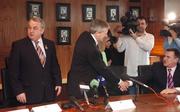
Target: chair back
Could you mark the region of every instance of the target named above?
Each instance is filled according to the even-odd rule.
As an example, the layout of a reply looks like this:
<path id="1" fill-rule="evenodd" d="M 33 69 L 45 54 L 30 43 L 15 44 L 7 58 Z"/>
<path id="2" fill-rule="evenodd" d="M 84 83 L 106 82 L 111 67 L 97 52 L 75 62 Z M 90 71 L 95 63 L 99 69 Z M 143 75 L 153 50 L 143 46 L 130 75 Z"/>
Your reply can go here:
<path id="1" fill-rule="evenodd" d="M 138 76 L 144 76 L 144 77 L 150 73 L 151 73 L 151 65 L 139 65 L 138 68 Z M 144 87 L 140 86 L 139 87 L 139 93 L 142 94 L 152 93 L 153 92 L 148 89 Z M 151 87 L 153 87 L 153 83 L 151 82 L 146 82 L 145 84 Z"/>
<path id="2" fill-rule="evenodd" d="M 1 73 L 2 87 L 3 101 L 3 105 L 6 107 L 10 106 L 14 106 L 18 104 L 17 103 L 15 96 L 13 94 L 12 89 L 10 83 L 8 72 L 9 71 L 5 68 L 3 68 L 1 69 Z"/>

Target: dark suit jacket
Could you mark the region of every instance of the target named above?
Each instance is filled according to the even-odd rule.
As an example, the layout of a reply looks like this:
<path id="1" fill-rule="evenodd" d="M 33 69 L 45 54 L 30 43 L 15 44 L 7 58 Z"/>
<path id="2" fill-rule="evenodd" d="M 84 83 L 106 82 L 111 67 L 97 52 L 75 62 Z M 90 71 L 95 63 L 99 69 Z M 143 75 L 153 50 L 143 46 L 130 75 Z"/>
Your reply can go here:
<path id="1" fill-rule="evenodd" d="M 82 97 L 80 91 L 79 84 L 82 83 L 89 84 L 91 80 L 97 77 L 97 75 L 102 75 L 107 80 L 109 80 L 117 85 L 118 85 L 119 79 L 115 78 L 113 73 L 104 63 L 102 59 L 101 54 L 98 48 L 95 43 L 94 39 L 93 38 L 90 34 L 89 32 L 83 32 L 78 39 L 75 46 L 74 51 L 72 62 L 71 69 L 68 76 L 68 87 L 69 95 L 74 96 L 78 98 L 80 98 Z M 123 79 L 127 79 L 127 77 L 122 77 Z"/>
<path id="2" fill-rule="evenodd" d="M 144 75 L 138 77 L 138 81 L 139 80 L 145 83 L 148 82 L 150 82 L 151 83 L 153 87 L 152 87 L 156 92 L 160 92 L 166 88 L 167 80 L 167 71 L 165 65 L 164 67 L 162 62 L 158 62 L 154 63 L 151 67 L 151 68 L 150 72 Z M 177 63 L 177 67 L 173 76 L 174 86 L 176 87 L 180 87 L 180 65 L 178 64 Z"/>
<path id="3" fill-rule="evenodd" d="M 10 80 L 13 90 L 15 96 L 25 91 L 27 99 L 27 103 L 37 103 L 41 102 L 45 100 L 49 101 L 55 98 L 55 86 L 61 85 L 61 76 L 59 67 L 56 55 L 55 47 L 53 42 L 44 38 L 42 38 L 43 43 L 45 48 L 46 56 L 46 62 L 44 66 L 44 68 L 41 64 L 37 53 L 30 39 L 28 38 L 24 38 L 13 43 L 12 46 L 9 64 L 9 70 Z"/>

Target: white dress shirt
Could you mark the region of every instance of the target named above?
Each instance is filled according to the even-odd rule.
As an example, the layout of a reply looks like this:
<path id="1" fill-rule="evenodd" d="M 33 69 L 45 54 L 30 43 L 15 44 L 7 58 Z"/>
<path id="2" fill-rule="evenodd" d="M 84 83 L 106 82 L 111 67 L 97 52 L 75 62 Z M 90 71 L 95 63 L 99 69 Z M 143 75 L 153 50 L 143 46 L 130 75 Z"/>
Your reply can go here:
<path id="1" fill-rule="evenodd" d="M 119 39 L 116 45 L 117 45 L 117 49 L 119 52 L 123 52 L 125 49 L 125 58 L 124 63 L 127 68 L 127 73 L 129 76 L 136 77 L 138 76 L 137 70 L 137 66 L 140 65 L 146 65 L 150 64 L 149 59 L 150 52 L 154 46 L 154 36 L 152 34 L 145 32 L 144 35 L 140 36 L 135 39 L 133 38 L 129 35 L 124 35 L 121 37 Z"/>
<path id="2" fill-rule="evenodd" d="M 93 38 L 96 44 L 97 45 L 98 45 L 98 41 L 97 40 L 93 34 L 90 35 L 93 37 Z"/>
<path id="3" fill-rule="evenodd" d="M 171 69 L 171 73 L 172 77 L 174 76 L 174 72 L 175 72 L 177 66 L 176 66 L 172 68 L 167 68 L 167 76 L 168 78 L 168 73 L 169 73 L 168 69 Z M 180 91 L 180 87 L 175 87 L 175 88 L 179 93 Z M 168 90 L 168 84 L 166 82 L 166 87 Z"/>

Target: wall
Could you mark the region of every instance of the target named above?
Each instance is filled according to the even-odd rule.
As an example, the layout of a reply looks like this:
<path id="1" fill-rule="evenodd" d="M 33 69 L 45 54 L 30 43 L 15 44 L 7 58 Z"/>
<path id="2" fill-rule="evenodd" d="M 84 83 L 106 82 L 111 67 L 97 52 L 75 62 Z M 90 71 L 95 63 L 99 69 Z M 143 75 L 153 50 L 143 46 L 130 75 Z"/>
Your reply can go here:
<path id="1" fill-rule="evenodd" d="M 180 0 L 165 0 L 165 17 L 167 17 L 167 14 L 171 12 L 177 13 L 176 14 L 179 19 L 180 15 L 179 17 L 180 14 L 179 9 Z"/>
<path id="2" fill-rule="evenodd" d="M 56 45 L 57 55 L 59 64 L 61 65 L 61 69 L 63 77 L 65 79 L 70 68 L 74 45 L 79 35 L 82 31 L 86 30 L 89 24 L 89 22 L 82 22 L 81 9 L 81 5 L 84 4 L 95 4 L 96 6 L 96 18 L 100 18 L 101 19 L 106 20 L 106 9 L 105 11 L 106 5 L 119 5 L 120 14 L 120 18 L 126 12 L 129 6 L 140 6 L 141 8 L 141 14 L 147 17 L 148 17 L 150 10 L 149 12 L 150 9 L 154 11 L 153 14 L 156 20 L 149 23 L 148 31 L 153 33 L 154 35 L 155 33 L 156 41 L 155 46 L 152 53 L 156 55 L 162 55 L 162 38 L 159 37 L 159 30 L 161 26 L 160 22 L 163 17 L 164 5 L 164 0 L 150 0 L 143 0 L 139 3 L 128 3 L 128 0 L 32 0 L 35 1 L 39 1 L 43 2 L 43 19 L 45 20 L 46 24 L 45 37 L 46 37 L 54 41 L 56 41 L 56 27 L 59 26 L 67 26 L 71 27 L 71 45 Z M 4 67 L 4 58 L 8 56 L 10 51 L 12 42 L 19 39 L 24 38 L 26 35 L 26 21 L 27 23 L 26 16 L 26 1 L 24 0 L 1 0 L 0 9 L 0 68 Z M 55 9 L 56 3 L 70 3 L 71 5 L 71 21 L 69 22 L 57 22 L 56 20 L 55 13 Z M 118 23 L 110 23 L 110 25 L 112 28 Z"/>

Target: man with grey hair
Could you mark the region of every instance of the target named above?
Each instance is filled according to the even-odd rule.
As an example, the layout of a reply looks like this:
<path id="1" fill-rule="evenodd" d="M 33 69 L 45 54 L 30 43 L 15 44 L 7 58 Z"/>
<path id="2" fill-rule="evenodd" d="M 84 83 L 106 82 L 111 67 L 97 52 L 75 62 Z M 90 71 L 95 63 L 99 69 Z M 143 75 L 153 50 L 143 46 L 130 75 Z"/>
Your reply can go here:
<path id="1" fill-rule="evenodd" d="M 84 84 L 88 84 L 92 81 L 90 80 L 96 79 L 98 75 L 102 75 L 105 79 L 111 81 L 115 85 L 121 89 L 122 91 L 127 90 L 129 82 L 127 81 L 122 81 L 128 79 L 128 77 L 126 76 L 122 76 L 122 80 L 120 79 L 116 79 L 114 73 L 109 69 L 108 68 L 103 61 L 101 54 L 98 47 L 98 42 L 100 41 L 102 42 L 107 35 L 107 34 L 109 27 L 108 23 L 104 21 L 97 19 L 93 21 L 92 21 L 90 25 L 88 33 L 87 31 L 86 31 L 81 34 L 77 41 L 75 46 L 74 51 L 71 68 L 69 73 L 68 76 L 68 91 L 70 96 L 74 96 L 78 98 L 82 98 L 81 92 L 80 91 L 79 84 L 84 83 Z"/>
<path id="2" fill-rule="evenodd" d="M 39 103 L 53 100 L 56 96 L 60 95 L 61 91 L 61 77 L 60 68 L 57 60 L 55 47 L 54 42 L 51 41 L 41 36 L 44 33 L 45 25 L 44 21 L 41 18 L 37 17 L 32 17 L 28 22 L 27 37 L 13 42 L 10 57 L 9 66 L 8 71 L 9 69 L 10 82 L 13 92 L 18 102 L 23 103 L 30 104 L 35 103 Z"/>

